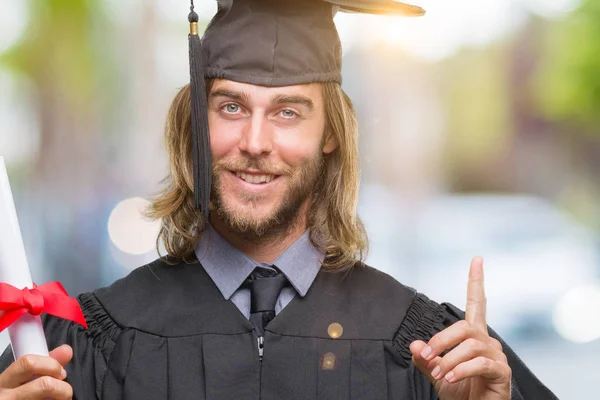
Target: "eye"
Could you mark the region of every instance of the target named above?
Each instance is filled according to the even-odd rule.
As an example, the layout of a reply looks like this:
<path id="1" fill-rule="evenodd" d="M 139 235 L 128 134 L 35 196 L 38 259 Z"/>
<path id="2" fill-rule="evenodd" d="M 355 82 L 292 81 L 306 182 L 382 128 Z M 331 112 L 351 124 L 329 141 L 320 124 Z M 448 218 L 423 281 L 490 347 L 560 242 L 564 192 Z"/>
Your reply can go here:
<path id="1" fill-rule="evenodd" d="M 297 115 L 297 113 L 290 109 L 283 109 L 280 113 L 283 118 L 290 119 L 295 118 Z"/>
<path id="2" fill-rule="evenodd" d="M 223 106 L 223 110 L 227 113 L 231 114 L 235 114 L 239 112 L 240 110 L 240 109 L 239 105 L 232 103 L 230 103 Z"/>

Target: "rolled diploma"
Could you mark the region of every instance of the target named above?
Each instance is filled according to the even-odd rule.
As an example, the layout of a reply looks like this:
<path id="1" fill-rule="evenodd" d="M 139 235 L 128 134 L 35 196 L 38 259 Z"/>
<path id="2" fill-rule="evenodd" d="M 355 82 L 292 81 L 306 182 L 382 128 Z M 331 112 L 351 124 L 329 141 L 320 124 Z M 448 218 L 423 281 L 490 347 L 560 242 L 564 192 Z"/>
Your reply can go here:
<path id="1" fill-rule="evenodd" d="M 5 282 L 19 289 L 34 287 L 18 221 L 5 163 L 4 157 L 0 156 L 0 282 Z M 27 354 L 48 355 L 48 349 L 40 317 L 26 313 L 11 325 L 8 329 L 13 352 L 15 359 Z"/>

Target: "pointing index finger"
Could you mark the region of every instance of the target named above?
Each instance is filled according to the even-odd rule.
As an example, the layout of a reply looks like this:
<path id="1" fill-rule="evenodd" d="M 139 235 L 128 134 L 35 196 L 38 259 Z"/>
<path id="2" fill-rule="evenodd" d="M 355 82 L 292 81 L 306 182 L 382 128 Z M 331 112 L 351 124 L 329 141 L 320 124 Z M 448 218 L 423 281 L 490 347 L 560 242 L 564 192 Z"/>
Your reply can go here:
<path id="1" fill-rule="evenodd" d="M 483 259 L 480 257 L 475 257 L 471 262 L 469 274 L 467 293 L 466 313 L 465 317 L 466 321 L 472 324 L 487 333 L 486 312 L 486 299 L 484 289 Z"/>

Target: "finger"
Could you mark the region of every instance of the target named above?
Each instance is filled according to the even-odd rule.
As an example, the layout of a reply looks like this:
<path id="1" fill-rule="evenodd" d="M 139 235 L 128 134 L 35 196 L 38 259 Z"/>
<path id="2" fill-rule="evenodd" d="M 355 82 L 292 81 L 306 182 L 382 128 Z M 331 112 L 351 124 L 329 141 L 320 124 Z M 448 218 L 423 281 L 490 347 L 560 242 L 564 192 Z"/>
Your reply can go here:
<path id="1" fill-rule="evenodd" d="M 487 333 L 486 312 L 486 299 L 484 289 L 484 283 L 483 260 L 481 257 L 475 257 L 471 262 L 469 274 L 467 293 L 466 315 L 465 319 Z"/>
<path id="2" fill-rule="evenodd" d="M 490 345 L 494 348 L 502 352 L 503 352 L 503 346 L 501 342 L 497 339 L 493 337 L 490 337 L 489 342 Z"/>
<path id="3" fill-rule="evenodd" d="M 421 353 L 426 344 L 425 342 L 419 340 L 411 343 L 410 348 L 412 355 L 412 360 L 415 365 L 423 375 L 427 377 L 431 384 L 434 384 L 436 380 L 432 377 L 432 372 L 437 366 L 441 360 L 441 357 L 437 357 L 431 360 L 427 360 L 422 357 Z"/>
<path id="4" fill-rule="evenodd" d="M 36 355 L 25 355 L 17 360 L 6 369 L 0 376 L 0 387 L 5 388 L 15 388 L 29 381 L 34 377 L 39 376 L 47 376 L 63 380 L 66 376 L 66 372 L 59 362 L 53 358 Z"/>
<path id="5" fill-rule="evenodd" d="M 26 399 L 29 400 L 41 400 L 50 398 L 54 400 L 67 400 L 73 397 L 72 387 L 67 382 L 47 376 L 42 376 L 13 390 L 12 393 L 16 400 Z"/>
<path id="6" fill-rule="evenodd" d="M 506 363 L 506 359 L 505 355 L 494 348 L 490 344 L 471 338 L 469 338 L 442 357 L 441 361 L 438 365 L 432 372 L 432 377 L 438 380 L 442 378 L 460 364 L 475 358 L 482 356 L 495 361 Z"/>
<path id="7" fill-rule="evenodd" d="M 447 374 L 445 378 L 449 383 L 455 383 L 470 377 L 474 377 L 479 376 L 494 381 L 510 383 L 511 377 L 511 370 L 509 366 L 501 362 L 492 360 L 488 358 L 481 356 L 460 364 Z"/>
<path id="8" fill-rule="evenodd" d="M 67 365 L 71 360 L 73 356 L 73 352 L 72 348 L 68 345 L 62 345 L 50 352 L 49 357 L 53 358 L 59 362 L 63 367 Z"/>
<path id="9" fill-rule="evenodd" d="M 430 339 L 427 345 L 422 352 L 422 357 L 429 360 L 441 354 L 445 351 L 461 343 L 469 338 L 473 338 L 487 343 L 490 339 L 490 338 L 487 334 L 465 320 L 460 320 L 444 330 L 439 332 Z"/>

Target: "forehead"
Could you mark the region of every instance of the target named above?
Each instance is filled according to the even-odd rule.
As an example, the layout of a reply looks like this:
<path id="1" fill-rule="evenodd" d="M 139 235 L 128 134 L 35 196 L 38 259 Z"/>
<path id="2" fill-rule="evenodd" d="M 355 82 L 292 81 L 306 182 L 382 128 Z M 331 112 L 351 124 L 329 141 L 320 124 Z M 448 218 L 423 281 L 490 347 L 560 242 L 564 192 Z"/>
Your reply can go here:
<path id="1" fill-rule="evenodd" d="M 272 87 L 262 86 L 222 79 L 216 79 L 213 83 L 211 89 L 211 93 L 221 90 L 245 94 L 250 99 L 257 100 L 266 99 L 270 100 L 285 96 L 285 97 L 300 96 L 310 98 L 315 103 L 322 103 L 322 88 L 320 83 L 315 83 L 286 86 Z"/>

